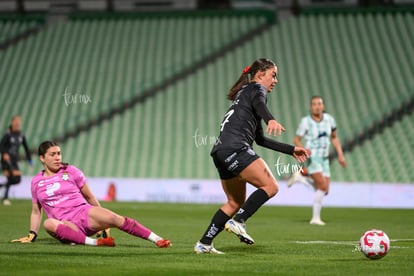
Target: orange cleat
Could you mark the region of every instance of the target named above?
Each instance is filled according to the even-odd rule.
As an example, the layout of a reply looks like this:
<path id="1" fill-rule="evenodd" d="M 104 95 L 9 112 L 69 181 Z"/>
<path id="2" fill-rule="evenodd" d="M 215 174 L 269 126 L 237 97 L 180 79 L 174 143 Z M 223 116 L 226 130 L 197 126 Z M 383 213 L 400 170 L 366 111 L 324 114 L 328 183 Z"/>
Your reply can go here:
<path id="1" fill-rule="evenodd" d="M 160 239 L 162 240 L 158 240 L 156 243 L 156 246 L 160 248 L 167 248 L 172 246 L 172 243 L 168 240 L 164 239 Z"/>
<path id="2" fill-rule="evenodd" d="M 113 247 L 115 246 L 114 239 L 115 238 L 109 237 L 105 238 L 103 238 L 97 239 L 97 246 L 108 246 Z"/>

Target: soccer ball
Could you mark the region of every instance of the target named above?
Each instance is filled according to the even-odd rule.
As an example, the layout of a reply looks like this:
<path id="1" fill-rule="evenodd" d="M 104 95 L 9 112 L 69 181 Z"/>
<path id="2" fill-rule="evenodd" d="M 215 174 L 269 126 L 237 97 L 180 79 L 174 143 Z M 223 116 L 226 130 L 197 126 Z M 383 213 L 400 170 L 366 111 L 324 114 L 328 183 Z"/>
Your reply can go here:
<path id="1" fill-rule="evenodd" d="M 371 259 L 379 259 L 385 256 L 388 252 L 390 248 L 390 241 L 386 233 L 381 230 L 376 229 L 372 229 L 367 231 L 361 236 L 360 241 L 360 249 L 363 254 L 367 257 Z"/>

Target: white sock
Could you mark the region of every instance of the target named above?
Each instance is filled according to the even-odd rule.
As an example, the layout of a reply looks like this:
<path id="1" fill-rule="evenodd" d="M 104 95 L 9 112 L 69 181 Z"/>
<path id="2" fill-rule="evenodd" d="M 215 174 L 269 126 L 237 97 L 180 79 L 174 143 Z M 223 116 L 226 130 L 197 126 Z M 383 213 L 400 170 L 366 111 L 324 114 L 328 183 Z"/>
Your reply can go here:
<path id="1" fill-rule="evenodd" d="M 314 197 L 313 206 L 313 219 L 320 219 L 320 215 L 322 207 L 322 202 L 324 195 L 325 197 L 325 192 L 321 190 L 318 189 L 315 193 Z"/>
<path id="2" fill-rule="evenodd" d="M 89 237 L 86 237 L 85 240 L 85 245 L 89 245 L 96 246 L 97 244 L 97 240 Z"/>
<path id="3" fill-rule="evenodd" d="M 154 233 L 152 232 L 151 232 L 148 238 L 148 240 L 153 242 L 154 243 L 158 242 L 156 241 L 163 239 Z"/>

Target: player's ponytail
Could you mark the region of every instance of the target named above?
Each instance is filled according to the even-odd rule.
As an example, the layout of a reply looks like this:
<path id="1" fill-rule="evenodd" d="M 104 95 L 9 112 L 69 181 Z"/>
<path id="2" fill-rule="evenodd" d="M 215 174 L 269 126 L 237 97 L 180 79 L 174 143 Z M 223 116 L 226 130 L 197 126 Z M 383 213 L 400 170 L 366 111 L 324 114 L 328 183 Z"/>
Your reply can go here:
<path id="1" fill-rule="evenodd" d="M 234 85 L 233 85 L 228 94 L 227 97 L 229 100 L 233 101 L 238 92 L 242 89 L 243 86 L 247 84 L 252 82 L 254 77 L 258 71 L 262 71 L 263 72 L 272 67 L 276 66 L 274 62 L 272 60 L 265 58 L 260 58 L 253 62 L 254 63 L 250 66 L 245 67 L 241 75 Z"/>

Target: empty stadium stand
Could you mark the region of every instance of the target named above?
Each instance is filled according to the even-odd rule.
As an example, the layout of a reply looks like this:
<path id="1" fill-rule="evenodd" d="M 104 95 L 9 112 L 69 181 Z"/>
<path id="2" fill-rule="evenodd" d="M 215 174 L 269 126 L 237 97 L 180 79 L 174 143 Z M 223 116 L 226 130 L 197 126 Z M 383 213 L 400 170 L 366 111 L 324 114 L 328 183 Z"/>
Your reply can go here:
<path id="1" fill-rule="evenodd" d="M 33 148 L 44 139 L 63 138 L 64 159 L 79 166 L 90 176 L 106 176 L 152 178 L 217 178 L 216 173 L 208 153 L 218 134 L 218 125 L 229 103 L 225 97 L 228 89 L 239 76 L 244 67 L 260 56 L 274 59 L 279 67 L 279 84 L 269 97 L 269 105 L 275 116 L 288 130 L 278 139 L 291 144 L 300 118 L 308 113 L 310 96 L 317 94 L 324 97 L 327 109 L 337 120 L 339 136 L 344 142 L 386 113 L 412 97 L 414 89 L 414 63 L 410 56 L 414 54 L 413 13 L 394 13 L 308 14 L 290 18 L 257 34 L 253 32 L 268 25 L 267 17 L 255 14 L 240 16 L 184 16 L 112 18 L 108 17 L 74 16 L 67 21 L 54 25 L 0 53 L 2 67 L 8 69 L 0 71 L 1 123 L 7 125 L 9 114 L 19 112 L 23 116 L 24 129 Z M 408 165 L 413 163 L 413 116 L 408 115 L 371 140 L 347 153 L 348 169 L 342 170 L 333 162 L 331 178 L 335 181 L 365 181 L 414 183 L 414 177 Z M 281 162 L 293 162 L 291 158 L 258 148 L 258 152 L 272 168 L 280 155 Z M 251 35 L 250 39 L 236 45 L 232 44 L 241 37 Z M 204 64 L 197 63 L 216 53 L 220 53 Z M 147 97 L 145 93 L 152 89 L 162 92 Z M 174 81 L 171 76 L 187 73 Z M 106 120 L 96 121 L 104 113 Z M 111 112 L 122 106 L 122 112 Z M 144 94 L 138 102 L 135 97 Z M 401 146 L 407 150 L 399 152 Z"/>

